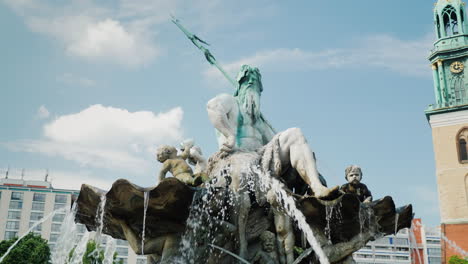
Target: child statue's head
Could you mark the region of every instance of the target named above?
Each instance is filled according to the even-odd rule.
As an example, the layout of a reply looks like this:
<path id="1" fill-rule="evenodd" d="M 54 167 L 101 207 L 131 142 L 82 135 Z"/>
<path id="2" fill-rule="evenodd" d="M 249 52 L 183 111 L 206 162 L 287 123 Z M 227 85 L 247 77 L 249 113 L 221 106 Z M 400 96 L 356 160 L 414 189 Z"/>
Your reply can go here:
<path id="1" fill-rule="evenodd" d="M 345 171 L 345 179 L 349 182 L 347 183 L 356 184 L 360 182 L 362 178 L 362 172 L 360 167 L 356 165 L 350 165 L 352 166 L 348 166 Z"/>
<path id="2" fill-rule="evenodd" d="M 175 147 L 166 145 L 161 145 L 163 146 L 159 146 L 156 152 L 156 157 L 158 161 L 162 163 L 166 161 L 167 159 L 174 158 L 177 156 L 177 151 Z"/>
<path id="3" fill-rule="evenodd" d="M 265 252 L 273 252 L 275 249 L 275 236 L 272 232 L 268 231 L 264 231 L 260 236 L 260 239 L 262 243 L 262 247 Z"/>

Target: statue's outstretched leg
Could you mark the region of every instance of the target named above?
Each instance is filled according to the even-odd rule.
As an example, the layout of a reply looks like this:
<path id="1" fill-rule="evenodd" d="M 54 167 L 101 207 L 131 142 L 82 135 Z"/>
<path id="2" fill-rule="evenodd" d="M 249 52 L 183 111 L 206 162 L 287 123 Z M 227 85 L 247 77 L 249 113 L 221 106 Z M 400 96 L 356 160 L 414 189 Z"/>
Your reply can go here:
<path id="1" fill-rule="evenodd" d="M 308 145 L 306 140 L 299 128 L 291 128 L 284 131 L 279 134 L 280 156 L 283 167 L 287 167 L 290 164 L 299 174 L 304 181 L 310 186 L 316 197 L 325 197 L 330 195 L 338 190 L 338 186 L 332 189 L 329 189 L 320 182 L 319 174 L 316 167 L 316 162 L 313 153 Z"/>

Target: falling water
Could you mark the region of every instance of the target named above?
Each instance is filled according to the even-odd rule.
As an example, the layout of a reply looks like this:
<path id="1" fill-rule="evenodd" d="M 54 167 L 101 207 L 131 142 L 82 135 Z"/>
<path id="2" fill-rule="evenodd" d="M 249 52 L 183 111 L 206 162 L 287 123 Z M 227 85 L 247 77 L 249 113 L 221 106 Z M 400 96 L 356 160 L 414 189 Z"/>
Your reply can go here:
<path id="1" fill-rule="evenodd" d="M 77 226 L 74 221 L 77 210 L 77 203 L 74 203 L 72 210 L 68 211 L 64 218 L 63 222 L 60 228 L 60 236 L 58 237 L 56 245 L 51 255 L 52 255 L 51 260 L 53 264 L 61 264 L 66 263 L 69 257 L 69 254 L 76 245 L 78 241 L 78 233 Z"/>
<path id="2" fill-rule="evenodd" d="M 297 210 L 294 199 L 286 193 L 285 189 L 282 183 L 270 175 L 261 172 L 259 168 L 252 168 L 253 172 L 259 176 L 262 190 L 265 194 L 267 190 L 274 190 L 276 194 L 277 199 L 280 203 L 284 204 L 284 208 L 288 216 L 292 217 L 296 221 L 298 226 L 304 233 L 306 237 L 308 242 L 318 256 L 321 264 L 329 264 L 329 261 L 317 240 L 310 227 L 307 223 L 305 218 L 301 211 Z"/>
<path id="3" fill-rule="evenodd" d="M 144 206 L 143 223 L 142 233 L 141 244 L 141 254 L 144 255 L 144 249 L 145 233 L 146 217 L 149 200 L 149 191 L 145 191 L 144 194 Z"/>
<path id="4" fill-rule="evenodd" d="M 102 263 L 105 264 L 111 264 L 115 261 L 112 259 L 114 258 L 114 254 L 116 250 L 116 240 L 108 236 L 108 238 L 105 249 L 104 254 L 104 259 Z"/>
<path id="5" fill-rule="evenodd" d="M 453 241 L 447 238 L 442 232 L 438 231 L 438 232 L 440 235 L 441 239 L 445 241 L 449 246 L 450 247 L 455 251 L 459 253 L 460 255 L 465 257 L 468 256 L 468 252 L 464 250 L 460 247 Z M 419 222 L 415 222 L 416 226 L 421 227 L 419 228 L 424 228 L 422 224 Z"/>
<path id="6" fill-rule="evenodd" d="M 3 260 L 18 243 L 35 228 L 40 224 L 41 224 L 57 213 L 60 212 L 64 212 L 65 210 L 65 208 L 61 208 L 52 212 L 38 221 L 33 224 L 29 229 L 12 244 L 7 250 L 0 259 L 0 264 Z"/>
<path id="7" fill-rule="evenodd" d="M 399 217 L 399 213 L 396 213 L 395 218 L 394 233 L 394 235 L 396 235 L 398 230 L 398 223 Z"/>
<path id="8" fill-rule="evenodd" d="M 181 256 L 176 259 L 173 263 L 185 264 L 188 263 L 197 263 L 202 262 L 200 258 L 204 255 L 210 256 L 214 254 L 215 247 L 208 245 L 214 244 L 223 227 L 222 226 L 227 216 L 227 211 L 235 204 L 235 194 L 231 193 L 228 187 L 225 188 L 224 199 L 213 199 L 221 188 L 217 188 L 208 182 L 203 189 L 196 191 L 193 198 L 188 219 L 186 220 L 187 226 L 186 231 L 182 236 L 180 248 Z M 229 177 L 230 173 L 230 169 L 226 168 L 221 172 L 220 177 Z M 212 209 L 215 208 L 216 212 Z"/>
<path id="9" fill-rule="evenodd" d="M 54 260 L 53 259 L 53 263 L 61 264 L 65 263 L 74 264 L 81 264 L 82 262 L 83 255 L 84 255 L 86 251 L 86 247 L 89 239 L 90 233 L 88 232 L 86 232 L 80 240 L 74 249 L 73 254 L 69 261 L 60 263 L 58 262 L 54 262 Z M 68 253 L 64 255 L 68 257 Z"/>
<path id="10" fill-rule="evenodd" d="M 103 224 L 104 216 L 106 201 L 106 196 L 105 194 L 100 196 L 100 202 L 97 208 L 96 217 L 95 222 L 96 220 L 96 232 L 94 240 L 95 240 L 97 245 L 100 245 L 101 241 L 102 234 L 104 223 Z"/>
<path id="11" fill-rule="evenodd" d="M 421 256 L 417 245 L 417 241 L 414 232 L 414 226 L 412 225 L 410 229 L 408 231 L 409 236 L 410 244 L 411 249 L 415 251 L 419 261 L 419 263 L 422 263 Z"/>
<path id="12" fill-rule="evenodd" d="M 332 205 L 327 205 L 325 206 L 326 212 L 326 223 L 327 223 L 324 231 L 330 241 L 331 241 L 331 228 L 330 226 L 331 220 L 333 216 L 333 212 L 334 206 Z"/>
<path id="13" fill-rule="evenodd" d="M 102 231 L 103 233 L 104 221 L 104 217 L 106 201 L 106 195 L 104 194 L 100 196 L 100 202 L 97 208 L 95 219 L 96 228 L 96 232 L 94 238 L 95 244 L 96 242 L 96 247 L 94 251 L 88 254 L 90 256 L 95 256 L 97 259 L 99 256 L 100 248 L 103 236 Z M 86 245 L 85 243 L 85 247 L 86 249 Z M 88 242 L 87 240 L 86 243 Z"/>

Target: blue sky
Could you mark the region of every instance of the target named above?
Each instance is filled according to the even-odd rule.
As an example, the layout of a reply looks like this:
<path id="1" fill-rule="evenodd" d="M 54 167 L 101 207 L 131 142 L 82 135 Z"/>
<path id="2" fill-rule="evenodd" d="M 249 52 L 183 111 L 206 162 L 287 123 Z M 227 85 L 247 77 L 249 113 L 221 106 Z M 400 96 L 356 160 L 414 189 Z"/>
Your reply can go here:
<path id="1" fill-rule="evenodd" d="M 233 91 L 229 84 L 207 63 L 202 55 L 170 21 L 170 14 L 177 16 L 186 27 L 211 44 L 210 51 L 233 76 L 243 62 L 259 67 L 263 77 L 262 111 L 277 131 L 300 126 L 317 156 L 320 170 L 330 185 L 344 184 L 344 168 L 352 163 L 362 166 L 364 174 L 363 182 L 370 188 L 375 198 L 392 195 L 397 205 L 412 203 L 417 217 L 421 217 L 426 224 L 434 226 L 440 222 L 431 132 L 423 111 L 434 100 L 432 74 L 427 58 L 434 40 L 432 13 L 433 1 L 269 1 L 173 0 L 169 1 L 131 0 L 99 1 L 86 0 L 66 1 L 0 0 L 0 30 L 4 36 L 0 42 L 0 68 L 2 103 L 0 107 L 0 169 L 3 174 L 9 165 L 11 177 L 19 177 L 21 169 L 25 169 L 26 178 L 41 178 L 48 167 L 54 187 L 77 188 L 84 182 L 106 188 L 117 178 L 126 178 L 142 186 L 155 185 L 159 165 L 154 158 L 155 148 L 161 144 L 177 144 L 185 138 L 194 138 L 207 157 L 217 149 L 214 131 L 207 117 L 205 106 L 209 99 L 220 93 Z"/>

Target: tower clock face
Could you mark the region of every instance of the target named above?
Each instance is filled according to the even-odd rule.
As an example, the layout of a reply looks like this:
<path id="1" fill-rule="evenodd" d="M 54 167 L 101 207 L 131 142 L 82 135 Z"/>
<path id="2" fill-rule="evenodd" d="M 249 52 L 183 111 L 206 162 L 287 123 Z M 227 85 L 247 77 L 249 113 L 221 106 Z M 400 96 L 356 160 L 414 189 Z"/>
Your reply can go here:
<path id="1" fill-rule="evenodd" d="M 462 72 L 464 68 L 464 64 L 462 62 L 456 61 L 452 63 L 451 63 L 450 67 L 450 71 L 453 73 L 458 73 Z"/>

